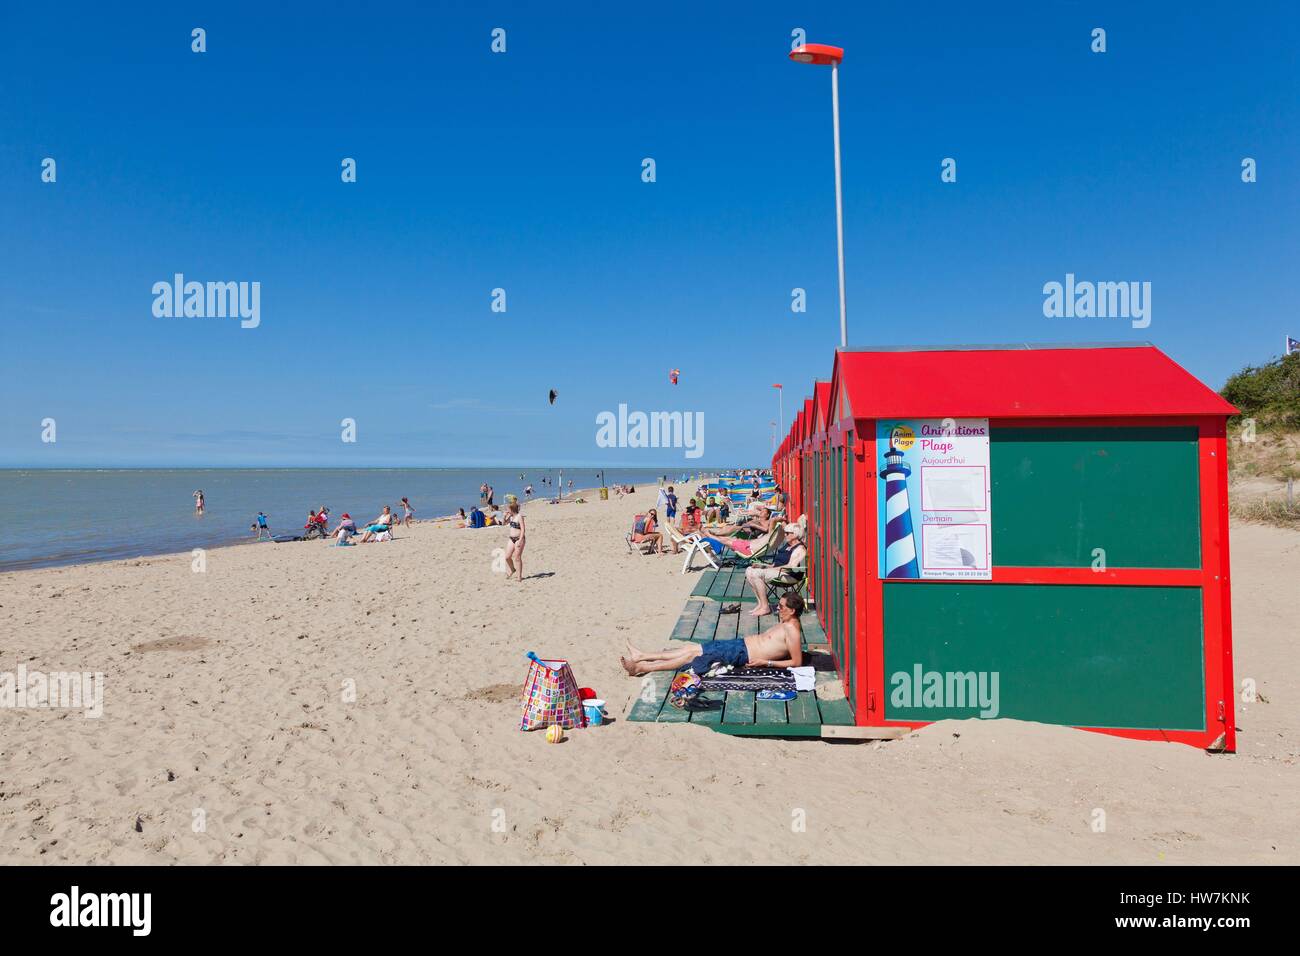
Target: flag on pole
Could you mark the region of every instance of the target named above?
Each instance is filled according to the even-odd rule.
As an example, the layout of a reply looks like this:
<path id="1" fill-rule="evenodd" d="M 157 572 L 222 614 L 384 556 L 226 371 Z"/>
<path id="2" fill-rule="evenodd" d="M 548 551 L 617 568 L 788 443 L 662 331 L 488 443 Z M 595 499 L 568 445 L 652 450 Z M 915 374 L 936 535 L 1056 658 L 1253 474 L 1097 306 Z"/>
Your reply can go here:
<path id="1" fill-rule="evenodd" d="M 773 384 L 772 387 L 775 388 L 780 389 L 784 387 L 780 384 Z M 1297 346 L 1300 347 L 1300 345 Z"/>
<path id="2" fill-rule="evenodd" d="M 1300 340 L 1293 338 L 1289 336 L 1285 336 L 1285 355 L 1289 355 L 1293 352 L 1300 352 Z"/>

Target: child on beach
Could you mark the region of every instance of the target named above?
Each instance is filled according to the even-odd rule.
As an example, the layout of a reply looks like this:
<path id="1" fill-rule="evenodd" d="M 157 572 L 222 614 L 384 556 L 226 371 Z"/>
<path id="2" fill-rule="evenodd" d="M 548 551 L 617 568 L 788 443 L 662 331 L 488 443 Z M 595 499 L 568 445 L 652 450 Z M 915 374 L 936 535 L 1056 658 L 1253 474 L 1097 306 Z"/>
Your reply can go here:
<path id="1" fill-rule="evenodd" d="M 195 510 L 196 516 L 201 516 L 204 514 L 205 504 L 204 492 L 199 488 L 192 496 L 195 500 Z"/>
<path id="2" fill-rule="evenodd" d="M 413 523 L 413 516 L 415 512 L 407 497 L 402 497 L 400 500 L 404 510 L 404 517 L 403 522 L 408 529 Z"/>

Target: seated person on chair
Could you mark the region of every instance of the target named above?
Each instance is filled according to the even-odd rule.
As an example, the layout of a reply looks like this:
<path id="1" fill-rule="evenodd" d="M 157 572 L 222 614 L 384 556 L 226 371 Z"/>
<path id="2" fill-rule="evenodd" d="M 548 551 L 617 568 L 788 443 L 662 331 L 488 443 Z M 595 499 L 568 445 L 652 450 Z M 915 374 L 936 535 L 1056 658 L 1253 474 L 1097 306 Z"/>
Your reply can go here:
<path id="1" fill-rule="evenodd" d="M 803 529 L 798 523 L 789 523 L 785 525 L 785 542 L 772 556 L 772 565 L 763 567 L 750 566 L 745 573 L 746 582 L 757 598 L 759 604 L 749 612 L 757 617 L 771 613 L 767 595 L 768 584 L 774 579 L 786 575 L 802 574 L 807 552 L 802 539 Z"/>
<path id="2" fill-rule="evenodd" d="M 655 671 L 675 671 L 689 666 L 696 675 L 703 676 L 714 663 L 730 664 L 734 667 L 797 667 L 803 665 L 802 638 L 800 618 L 804 610 L 804 600 L 796 593 L 788 593 L 781 598 L 777 608 L 778 623 L 761 634 L 736 639 L 711 641 L 703 644 L 691 643 L 657 652 L 643 653 L 628 643 L 628 657 L 620 657 L 620 663 L 630 676 L 639 676 Z"/>
<path id="3" fill-rule="evenodd" d="M 638 547 L 645 553 L 654 553 L 665 554 L 663 543 L 663 532 L 658 529 L 658 516 L 656 508 L 649 508 L 640 532 L 635 531 L 629 535 L 627 539 L 630 544 Z M 640 547 L 647 544 L 651 546 L 648 551 Z M 676 554 L 677 547 L 674 541 L 673 550 Z"/>
<path id="4" fill-rule="evenodd" d="M 774 519 L 770 508 L 767 504 L 760 503 L 754 506 L 749 519 L 739 526 L 735 534 L 746 532 L 748 536 L 759 536 L 767 534 L 771 530 Z"/>
<path id="5" fill-rule="evenodd" d="M 769 527 L 755 538 L 741 533 L 744 529 L 733 534 L 728 535 L 717 533 L 703 537 L 703 541 L 708 543 L 720 556 L 725 549 L 729 549 L 744 557 L 749 557 L 754 550 L 764 545 L 771 530 L 779 524 L 769 517 L 765 517 L 764 523 Z"/>

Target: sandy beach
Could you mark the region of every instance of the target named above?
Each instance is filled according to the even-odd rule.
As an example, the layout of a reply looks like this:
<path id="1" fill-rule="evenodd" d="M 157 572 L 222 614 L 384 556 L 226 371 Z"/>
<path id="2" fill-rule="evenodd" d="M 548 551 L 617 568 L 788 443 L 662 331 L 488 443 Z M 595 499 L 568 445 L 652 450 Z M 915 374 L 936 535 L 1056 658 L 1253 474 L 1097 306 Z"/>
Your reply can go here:
<path id="1" fill-rule="evenodd" d="M 48 709 L 0 710 L 0 835 L 5 863 L 1025 863 L 1298 864 L 1300 709 L 1294 601 L 1300 572 L 1300 532 L 1241 523 L 1232 530 L 1235 677 L 1255 679 L 1260 701 L 1238 706 L 1239 754 L 1211 756 L 1187 746 L 1131 741 L 1064 728 L 1000 720 L 944 722 L 890 743 L 791 742 L 730 737 L 697 726 L 636 724 L 622 719 L 638 686 L 617 664 L 625 639 L 647 648 L 664 646 L 695 578 L 680 575 L 681 558 L 629 554 L 622 539 L 633 513 L 653 503 L 653 489 L 631 499 L 562 504 L 528 503 L 527 581 L 508 581 L 491 568 L 502 529 L 468 531 L 429 521 L 401 531 L 394 542 L 339 549 L 319 542 L 243 545 L 209 551 L 201 574 L 186 554 L 0 574 L 0 600 L 7 626 L 0 669 L 101 671 L 106 685 L 103 717 Z M 516 728 L 528 650 L 570 660 L 580 684 L 597 689 L 614 721 L 553 746 Z M 1105 833 L 1091 828 L 1096 809 L 1106 812 Z"/>

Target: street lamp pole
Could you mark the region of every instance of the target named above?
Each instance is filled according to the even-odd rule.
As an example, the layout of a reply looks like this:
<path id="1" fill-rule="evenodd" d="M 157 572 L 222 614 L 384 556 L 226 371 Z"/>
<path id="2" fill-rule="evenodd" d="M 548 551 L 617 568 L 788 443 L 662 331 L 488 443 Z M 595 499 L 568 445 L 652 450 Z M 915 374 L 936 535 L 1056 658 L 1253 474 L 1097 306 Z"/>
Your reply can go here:
<path id="1" fill-rule="evenodd" d="M 845 270 L 844 259 L 841 162 L 838 82 L 838 62 L 831 65 L 835 166 L 836 210 L 839 291 L 841 348 L 847 349 Z"/>
<path id="2" fill-rule="evenodd" d="M 846 293 L 843 242 L 842 184 L 839 114 L 838 67 L 842 61 L 844 53 L 842 48 L 821 44 L 804 44 L 793 49 L 789 55 L 790 59 L 799 62 L 831 66 L 836 212 L 841 348 L 847 348 Z"/>

